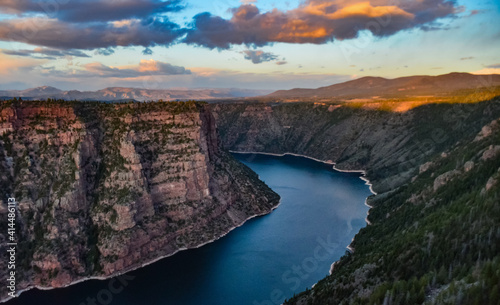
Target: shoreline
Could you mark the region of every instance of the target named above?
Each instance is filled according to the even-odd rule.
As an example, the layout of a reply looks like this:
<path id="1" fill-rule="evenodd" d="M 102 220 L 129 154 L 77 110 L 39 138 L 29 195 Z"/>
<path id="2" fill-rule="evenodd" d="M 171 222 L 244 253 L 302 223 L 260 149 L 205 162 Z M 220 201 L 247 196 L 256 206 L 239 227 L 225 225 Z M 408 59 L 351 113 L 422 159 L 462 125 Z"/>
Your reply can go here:
<path id="1" fill-rule="evenodd" d="M 282 157 L 288 155 L 299 157 L 301 157 L 312 160 L 329 165 L 333 165 L 333 170 L 338 172 L 349 173 L 361 173 L 363 176 L 358 177 L 362 180 L 365 181 L 365 185 L 368 185 L 370 192 L 374 195 L 378 194 L 373 189 L 373 185 L 366 176 L 366 170 L 346 170 L 338 169 L 335 162 L 331 161 L 326 161 L 303 155 L 292 153 L 285 153 L 281 154 L 258 152 L 247 152 L 235 151 L 229 150 L 230 153 L 243 154 L 257 154 L 275 156 Z M 368 196 L 364 203 L 369 209 L 366 216 L 365 221 L 368 226 L 373 224 L 367 219 L 370 214 L 370 210 L 374 207 L 368 204 Z M 332 275 L 334 270 L 335 266 L 339 261 L 337 260 L 330 265 L 329 275 Z M 352 241 L 346 248 L 349 252 L 354 253 L 354 249 L 351 245 L 355 237 L 353 237 Z M 313 287 L 316 285 L 314 283 Z"/>
<path id="2" fill-rule="evenodd" d="M 271 208 L 271 210 L 267 212 L 251 216 L 242 221 L 239 225 L 229 228 L 228 231 L 217 237 L 193 247 L 186 247 L 180 248 L 173 252 L 148 261 L 140 265 L 121 271 L 109 276 L 93 276 L 80 279 L 60 287 L 55 287 L 31 286 L 16 292 L 16 299 L 24 292 L 34 289 L 45 291 L 50 290 L 64 288 L 80 283 L 91 280 L 99 280 L 103 281 L 113 278 L 149 265 L 163 259 L 174 255 L 182 251 L 199 248 L 223 238 L 235 229 L 242 226 L 248 221 L 254 218 L 261 217 L 269 214 L 279 207 L 281 204 L 281 198 L 277 205 Z M 326 161 L 304 155 L 292 153 L 286 153 L 280 154 L 260 152 L 246 152 L 229 150 L 230 153 L 241 154 L 256 154 L 283 157 L 287 155 L 304 158 L 332 166 L 333 171 L 348 173 L 358 173 L 363 174 L 359 178 L 365 182 L 365 185 L 368 185 L 371 193 L 377 196 L 377 193 L 373 190 L 372 185 L 366 175 L 366 170 L 344 170 L 336 168 L 336 163 L 330 160 Z M 368 226 L 372 223 L 368 220 L 368 216 L 372 207 L 367 203 L 368 197 L 367 197 L 364 204 L 370 208 L 365 219 Z M 330 266 L 329 274 L 331 275 L 338 260 Z M 8 298 L 0 300 L 0 303 L 5 303 L 15 298 L 9 297 Z M 354 252 L 354 248 L 349 244 L 346 248 L 349 252 Z M 354 236 L 352 240 L 354 241 Z"/>
<path id="3" fill-rule="evenodd" d="M 257 154 L 275 156 L 282 157 L 288 155 L 299 157 L 302 157 L 308 159 L 325 164 L 333 165 L 333 170 L 344 173 L 361 173 L 363 176 L 358 177 L 362 180 L 365 181 L 365 185 L 368 185 L 370 192 L 374 195 L 379 194 L 373 190 L 373 185 L 368 178 L 366 178 L 366 170 L 344 170 L 336 168 L 336 163 L 332 161 L 325 161 L 321 160 L 311 157 L 303 155 L 292 153 L 275 154 L 275 153 L 251 152 L 242 152 L 229 150 L 230 153 L 243 154 Z M 367 219 L 370 214 L 370 210 L 374 207 L 368 204 L 368 196 L 365 200 L 365 206 L 369 207 L 365 221 L 369 226 L 373 224 Z"/>
<path id="4" fill-rule="evenodd" d="M 369 214 L 370 216 L 370 210 L 374 207 L 368 204 L 368 197 L 367 197 L 364 204 L 366 205 L 364 206 L 366 206 L 370 209 L 367 211 L 367 215 L 365 219 L 365 220 L 368 225 L 372 225 L 372 224 L 368 219 Z"/>
<path id="5" fill-rule="evenodd" d="M 373 190 L 373 185 L 368 178 L 366 178 L 366 170 L 346 170 L 340 169 L 336 167 L 336 163 L 330 160 L 326 161 L 304 155 L 293 153 L 284 153 L 280 154 L 272 153 L 261 152 L 247 151 L 239 151 L 229 150 L 230 153 L 243 154 L 254 154 L 267 155 L 272 156 L 283 157 L 287 155 L 309 159 L 314 161 L 333 166 L 333 170 L 344 173 L 359 173 L 363 175 L 358 178 L 366 182 L 364 183 L 369 186 L 369 191 L 374 195 L 379 194 Z M 367 206 L 371 208 L 368 204 Z"/>
<path id="6" fill-rule="evenodd" d="M 335 267 L 338 263 L 338 261 L 334 261 L 336 262 L 332 263 L 331 267 L 330 265 L 329 275 L 332 275 L 334 271 Z"/>
<path id="7" fill-rule="evenodd" d="M 0 300 L 0 303 L 5 303 L 20 296 L 24 292 L 34 289 L 45 291 L 64 288 L 87 281 L 92 280 L 98 280 L 102 281 L 114 278 L 122 275 L 126 273 L 131 272 L 144 267 L 152 264 L 158 261 L 172 256 L 182 251 L 197 249 L 206 245 L 214 242 L 224 237 L 230 233 L 234 230 L 244 225 L 248 221 L 255 218 L 265 216 L 271 213 L 281 205 L 281 197 L 277 205 L 272 207 L 270 211 L 263 213 L 257 214 L 249 217 L 244 220 L 239 224 L 232 227 L 228 229 L 228 231 L 217 237 L 193 247 L 184 247 L 178 249 L 172 253 L 164 255 L 136 266 L 116 273 L 112 275 L 106 276 L 93 276 L 80 279 L 63 286 L 59 287 L 46 287 L 34 285 L 23 289 L 16 292 L 16 297 L 10 297 Z"/>

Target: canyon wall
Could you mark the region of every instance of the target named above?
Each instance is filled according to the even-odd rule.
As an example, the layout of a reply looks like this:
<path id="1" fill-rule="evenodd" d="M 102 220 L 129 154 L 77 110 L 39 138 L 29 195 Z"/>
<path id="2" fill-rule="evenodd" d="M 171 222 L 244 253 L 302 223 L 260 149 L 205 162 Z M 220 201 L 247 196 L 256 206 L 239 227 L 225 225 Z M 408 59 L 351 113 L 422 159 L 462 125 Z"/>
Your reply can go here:
<path id="1" fill-rule="evenodd" d="M 419 166 L 435 155 L 449 150 L 459 143 L 472 140 L 479 130 L 500 114 L 500 105 L 498 101 L 464 104 L 434 104 L 422 106 L 405 112 L 399 112 L 371 109 L 367 103 L 366 107 L 329 103 L 278 103 L 228 104 L 214 105 L 213 109 L 217 120 L 223 145 L 230 150 L 243 152 L 292 153 L 304 155 L 326 161 L 336 162 L 336 168 L 343 170 L 366 170 L 375 191 L 381 193 L 389 191 L 411 180 L 419 172 Z"/>
<path id="2" fill-rule="evenodd" d="M 221 105 L 215 107 L 222 139 L 227 148 L 238 151 L 253 151 L 273 153 L 294 153 L 336 162 L 337 167 L 343 169 L 364 169 L 377 194 L 368 198 L 367 202 L 371 207 L 367 220 L 369 224 L 358 233 L 343 257 L 332 265 L 331 274 L 303 293 L 293 296 L 290 291 L 281 291 L 291 298 L 283 303 L 298 305 L 355 304 L 499 304 L 500 260 L 500 98 L 459 104 L 430 104 L 404 112 L 385 111 L 346 104 L 310 103 L 285 104 Z M 299 281 L 307 275 L 308 265 L 298 265 L 293 277 Z M 278 304 L 271 293 L 269 300 L 259 300 L 258 304 Z"/>
<path id="3" fill-rule="evenodd" d="M 6 198 L 14 196 L 19 203 L 17 217 L 18 262 L 18 289 L 32 286 L 60 287 L 85 278 L 110 276 L 142 265 L 185 248 L 195 247 L 219 237 L 251 216 L 268 213 L 280 200 L 248 167 L 237 162 L 222 149 L 274 153 L 293 153 L 335 162 L 338 169 L 365 171 L 378 195 L 370 197 L 369 225 L 358 233 L 349 252 L 336 263 L 332 275 L 319 282 L 314 288 L 288 300 L 286 304 L 420 304 L 495 303 L 499 275 L 491 270 L 500 270 L 500 207 L 498 199 L 500 195 L 500 102 L 499 98 L 488 101 L 459 104 L 431 104 L 400 112 L 333 103 L 289 103 L 216 104 L 184 103 L 115 104 L 64 102 L 3 102 L 0 108 L 0 192 L 3 202 L 0 206 L 0 243 L 6 245 Z M 6 276 L 6 250 L 0 249 L 0 277 Z"/>
<path id="4" fill-rule="evenodd" d="M 60 287 L 88 277 L 106 277 L 135 268 L 182 249 L 195 247 L 218 238 L 250 217 L 270 212 L 279 203 L 279 196 L 266 186 L 250 169 L 233 159 L 231 155 L 221 149 L 214 119 L 207 105 L 193 102 L 181 103 L 114 104 L 65 102 L 2 102 L 0 106 L 0 194 L 3 202 L 0 206 L 0 242 L 3 246 L 7 241 L 7 198 L 14 197 L 18 203 L 16 228 L 18 245 L 17 268 L 18 291 L 31 286 Z M 6 278 L 6 250 L 0 249 L 0 278 Z M 6 297 L 6 290 L 2 285 L 0 292 L 2 298 Z"/>

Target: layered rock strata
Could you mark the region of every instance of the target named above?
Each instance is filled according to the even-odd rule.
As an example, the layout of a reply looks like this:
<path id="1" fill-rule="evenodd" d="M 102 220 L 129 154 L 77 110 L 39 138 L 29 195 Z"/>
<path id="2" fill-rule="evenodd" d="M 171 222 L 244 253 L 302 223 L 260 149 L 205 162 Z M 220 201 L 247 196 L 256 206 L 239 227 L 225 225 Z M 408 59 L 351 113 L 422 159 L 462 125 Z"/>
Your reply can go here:
<path id="1" fill-rule="evenodd" d="M 192 102 L 180 103 L 117 104 L 62 102 L 2 102 L 0 108 L 0 192 L 2 199 L 0 214 L 1 227 L 6 228 L 7 198 L 14 197 L 18 203 L 16 227 L 18 245 L 16 278 L 18 290 L 33 286 L 48 287 L 60 287 L 88 277 L 106 277 L 132 269 L 182 249 L 195 247 L 220 237 L 252 216 L 268 213 L 279 203 L 279 196 L 271 190 L 248 168 L 235 160 L 220 147 L 214 119 L 207 105 Z M 6 278 L 6 250 L 0 249 L 0 278 Z M 3 248 L 7 240 L 7 230 L 1 230 L 0 241 Z M 5 287 L 0 287 L 1 297 L 6 297 Z"/>

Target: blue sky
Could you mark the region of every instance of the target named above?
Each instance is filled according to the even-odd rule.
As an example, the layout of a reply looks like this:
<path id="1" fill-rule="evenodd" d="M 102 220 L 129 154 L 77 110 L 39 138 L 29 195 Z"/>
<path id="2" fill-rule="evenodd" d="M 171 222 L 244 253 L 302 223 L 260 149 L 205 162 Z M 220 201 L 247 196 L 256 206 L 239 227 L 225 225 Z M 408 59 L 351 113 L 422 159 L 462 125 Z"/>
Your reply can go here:
<path id="1" fill-rule="evenodd" d="M 22 89 L 45 85 L 55 86 L 62 89 L 95 90 L 111 86 L 154 88 L 226 88 L 285 89 L 297 87 L 319 87 L 364 76 L 379 76 L 391 78 L 418 74 L 435 75 L 453 72 L 500 73 L 500 1 L 398 0 L 360 0 L 248 1 L 226 0 L 213 1 L 115 0 L 50 0 L 0 0 L 0 89 Z"/>

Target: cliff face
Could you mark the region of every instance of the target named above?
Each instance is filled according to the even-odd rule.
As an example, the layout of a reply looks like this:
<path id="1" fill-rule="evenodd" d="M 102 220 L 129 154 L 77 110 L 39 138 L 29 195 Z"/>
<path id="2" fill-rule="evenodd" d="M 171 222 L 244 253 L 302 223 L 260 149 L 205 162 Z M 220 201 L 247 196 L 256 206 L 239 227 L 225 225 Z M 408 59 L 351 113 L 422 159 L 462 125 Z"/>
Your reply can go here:
<path id="1" fill-rule="evenodd" d="M 0 128 L 0 190 L 3 202 L 0 206 L 1 227 L 6 228 L 6 203 L 8 197 L 15 197 L 18 203 L 17 226 L 18 251 L 17 267 L 18 291 L 28 286 L 59 287 L 89 276 L 109 276 L 141 265 L 184 248 L 195 247 L 219 237 L 252 216 L 268 213 L 278 204 L 279 196 L 262 183 L 250 169 L 236 161 L 220 147 L 214 120 L 208 106 L 192 103 L 109 104 L 93 103 L 77 103 L 5 102 L 1 105 Z M 1 257 L 0 272 L 6 272 L 6 257 Z M 2 246 L 6 241 L 6 230 L 1 230 L 0 239 Z M 6 291 L 2 290 L 1 297 L 6 296 Z"/>
<path id="2" fill-rule="evenodd" d="M 427 105 L 404 112 L 395 112 L 372 109 L 368 107 L 354 107 L 347 104 L 300 103 L 280 104 L 223 104 L 215 106 L 214 110 L 223 144 L 226 148 L 236 151 L 263 152 L 280 154 L 285 153 L 294 153 L 335 162 L 338 169 L 347 170 L 367 169 L 367 175 L 378 193 L 386 192 L 410 181 L 419 172 L 419 166 L 436 154 L 449 150 L 458 142 L 470 141 L 482 127 L 500 115 L 500 105 L 498 101 L 469 104 L 443 104 Z"/>
<path id="3" fill-rule="evenodd" d="M 283 303 L 296 305 L 355 304 L 499 304 L 500 263 L 500 98 L 493 100 L 471 104 L 447 104 L 422 106 L 403 113 L 356 108 L 345 105 L 291 104 L 220 105 L 216 110 L 222 138 L 225 145 L 231 150 L 279 153 L 291 152 L 337 162 L 337 167 L 344 169 L 364 169 L 378 195 L 369 197 L 367 203 L 372 207 L 367 218 L 369 224 L 356 235 L 348 251 L 335 265 L 332 273 L 311 288 Z"/>
<path id="4" fill-rule="evenodd" d="M 356 251 L 347 254 L 336 263 L 332 274 L 316 284 L 313 289 L 289 300 L 284 304 L 439 304 L 499 304 L 500 265 L 500 117 L 499 113 L 483 112 L 484 118 L 493 119 L 470 139 L 469 134 L 478 130 L 463 130 L 463 138 L 443 153 L 431 155 L 429 161 L 421 165 L 411 181 L 387 193 L 371 197 L 368 202 L 372 207 L 368 218 L 371 224 L 359 232 L 351 245 Z"/>

